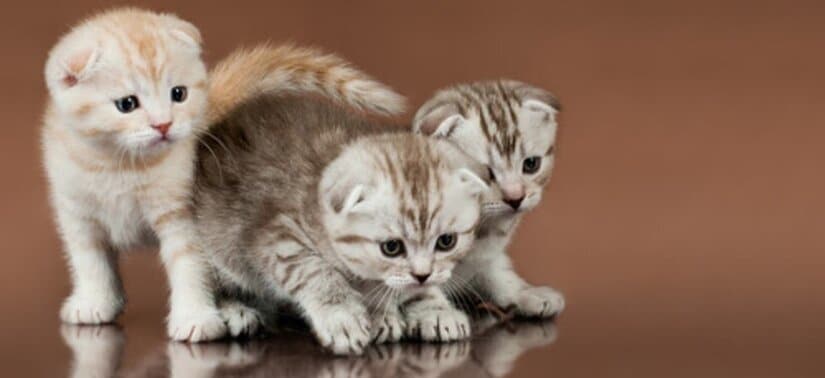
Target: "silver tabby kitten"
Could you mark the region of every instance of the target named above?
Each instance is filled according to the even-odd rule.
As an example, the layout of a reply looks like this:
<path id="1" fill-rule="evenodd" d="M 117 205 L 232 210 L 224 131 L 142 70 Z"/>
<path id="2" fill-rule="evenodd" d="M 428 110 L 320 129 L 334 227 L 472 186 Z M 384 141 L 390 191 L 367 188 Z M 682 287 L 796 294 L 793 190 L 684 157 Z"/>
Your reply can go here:
<path id="1" fill-rule="evenodd" d="M 519 315 L 531 317 L 549 317 L 562 311 L 564 306 L 563 296 L 552 288 L 533 286 L 524 281 L 514 270 L 506 249 L 523 214 L 537 206 L 541 198 L 543 188 L 549 182 L 554 164 L 554 148 L 556 141 L 558 102 L 551 94 L 543 90 L 520 82 L 502 80 L 459 85 L 442 90 L 420 108 L 414 119 L 414 130 L 441 139 L 449 140 L 479 162 L 487 166 L 495 188 L 483 206 L 483 219 L 473 250 L 456 269 L 456 284 L 461 286 L 470 285 L 473 291 L 484 293 L 491 302 L 502 308 L 514 308 Z"/>
<path id="2" fill-rule="evenodd" d="M 322 99 L 294 96 L 261 96 L 240 107 L 224 121 L 212 128 L 213 139 L 207 139 L 199 152 L 195 197 L 198 232 L 224 285 L 269 301 L 284 297 L 299 306 L 320 343 L 338 353 L 361 353 L 368 342 L 398 341 L 405 332 L 430 340 L 452 340 L 470 333 L 466 315 L 453 308 L 438 286 L 450 278 L 453 267 L 470 249 L 480 217 L 480 194 L 489 189 L 484 181 L 466 167 L 473 161 L 446 141 L 434 140 L 382 124 Z M 237 303 L 222 304 L 233 333 L 238 333 L 257 320 L 253 310 Z"/>

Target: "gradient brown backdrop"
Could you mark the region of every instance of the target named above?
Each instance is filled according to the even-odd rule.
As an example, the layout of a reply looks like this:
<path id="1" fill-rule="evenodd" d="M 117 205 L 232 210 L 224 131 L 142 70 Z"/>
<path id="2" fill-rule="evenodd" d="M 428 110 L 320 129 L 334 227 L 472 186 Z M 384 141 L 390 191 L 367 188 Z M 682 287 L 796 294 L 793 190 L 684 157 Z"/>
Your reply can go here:
<path id="1" fill-rule="evenodd" d="M 552 284 L 565 292 L 570 307 L 559 322 L 560 338 L 552 347 L 528 353 L 515 368 L 514 375 L 591 376 L 821 376 L 825 371 L 820 358 L 825 347 L 825 233 L 824 127 L 825 75 L 825 6 L 822 2 L 708 1 L 603 1 L 483 2 L 466 0 L 433 2 L 256 2 L 146 1 L 143 6 L 175 12 L 199 26 L 205 36 L 208 62 L 214 62 L 236 47 L 268 39 L 317 45 L 338 53 L 410 97 L 416 107 L 440 86 L 471 80 L 510 76 L 556 92 L 564 106 L 556 175 L 541 206 L 524 223 L 511 250 L 519 270 L 534 283 Z M 0 232 L 0 360 L 5 366 L 34 374 L 63 375 L 68 365 L 69 351 L 59 342 L 57 309 L 70 288 L 47 202 L 38 144 L 40 113 L 46 92 L 41 73 L 47 52 L 69 25 L 107 3 L 89 0 L 55 3 L 32 1 L 3 5 L 0 27 L 0 108 L 0 170 L 2 177 Z M 166 286 L 157 258 L 152 252 L 129 255 L 123 267 L 130 302 L 123 323 L 128 336 L 126 366 L 163 341 Z"/>

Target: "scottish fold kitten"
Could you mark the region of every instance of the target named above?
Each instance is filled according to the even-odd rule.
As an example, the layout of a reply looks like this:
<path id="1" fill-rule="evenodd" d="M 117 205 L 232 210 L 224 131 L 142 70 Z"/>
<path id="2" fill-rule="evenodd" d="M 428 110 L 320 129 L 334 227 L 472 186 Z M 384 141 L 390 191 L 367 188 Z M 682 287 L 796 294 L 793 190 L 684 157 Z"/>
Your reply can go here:
<path id="1" fill-rule="evenodd" d="M 514 270 L 506 249 L 523 214 L 537 206 L 541 198 L 543 188 L 550 180 L 554 162 L 554 148 L 556 141 L 558 102 L 551 94 L 541 89 L 515 81 L 500 80 L 459 85 L 439 91 L 419 109 L 414 118 L 414 130 L 439 139 L 450 141 L 487 168 L 495 190 L 486 196 L 482 211 L 484 220 L 480 226 L 473 251 L 457 266 L 454 284 L 481 294 L 501 308 L 514 308 L 519 315 L 531 317 L 549 317 L 562 311 L 564 306 L 563 296 L 552 288 L 533 286 L 524 281 Z"/>
<path id="2" fill-rule="evenodd" d="M 419 327 L 424 339 L 449 341 L 469 334 L 467 315 L 453 308 L 437 285 L 447 281 L 455 264 L 466 254 L 472 244 L 480 212 L 480 195 L 488 186 L 472 170 L 472 162 L 448 142 L 425 138 L 362 116 L 328 101 L 300 96 L 259 96 L 234 111 L 231 115 L 211 129 L 214 136 L 199 151 L 195 198 L 198 235 L 210 248 L 208 252 L 223 285 L 269 301 L 285 297 L 299 307 L 319 342 L 337 354 L 360 353 L 369 342 L 397 341 L 411 326 Z M 228 315 L 228 322 L 238 321 L 235 334 L 251 328 L 259 318 L 254 309 L 230 302 L 235 315 Z"/>
<path id="3" fill-rule="evenodd" d="M 324 93 L 335 92 L 341 100 L 362 104 L 374 97 L 359 98 L 363 86 L 380 95 L 384 87 L 368 84 L 373 81 L 334 58 L 310 51 L 291 48 L 258 50 L 258 61 L 269 58 L 268 65 L 254 72 L 253 80 L 227 86 L 209 86 L 206 68 L 200 57 L 202 40 L 196 27 L 176 16 L 134 9 L 119 9 L 95 15 L 74 27 L 51 51 L 44 72 L 50 96 L 42 132 L 44 160 L 59 232 L 63 240 L 74 289 L 59 313 L 64 322 L 82 324 L 112 323 L 126 303 L 117 268 L 119 252 L 135 246 L 159 241 L 161 257 L 171 286 L 168 335 L 175 340 L 203 341 L 223 336 L 227 329 L 216 307 L 208 280 L 208 265 L 204 263 L 193 227 L 190 199 L 197 135 L 205 134 L 208 97 L 215 98 L 209 117 L 217 119 L 243 97 L 235 94 L 260 92 L 259 84 L 267 84 L 266 90 L 311 90 Z M 381 111 L 391 111 L 400 97 L 391 92 Z M 323 67 L 301 72 L 298 67 Z"/>

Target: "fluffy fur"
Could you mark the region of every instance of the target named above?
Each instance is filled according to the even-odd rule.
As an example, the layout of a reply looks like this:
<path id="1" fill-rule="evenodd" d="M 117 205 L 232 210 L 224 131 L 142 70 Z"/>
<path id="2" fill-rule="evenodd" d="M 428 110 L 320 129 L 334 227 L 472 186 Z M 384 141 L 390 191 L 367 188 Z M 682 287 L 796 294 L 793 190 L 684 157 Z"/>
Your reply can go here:
<path id="1" fill-rule="evenodd" d="M 532 317 L 548 317 L 563 311 L 564 301 L 560 293 L 548 287 L 535 287 L 526 282 L 514 271 L 506 249 L 523 214 L 537 206 L 541 198 L 543 189 L 550 179 L 554 164 L 554 148 L 556 141 L 558 102 L 549 92 L 515 81 L 491 81 L 456 86 L 442 90 L 420 108 L 414 119 L 414 129 L 418 132 L 449 141 L 487 167 L 495 189 L 486 196 L 483 211 L 484 220 L 479 228 L 478 237 L 471 253 L 456 269 L 455 279 L 449 289 L 465 289 L 475 293 L 481 293 L 498 306 L 504 308 L 514 307 L 520 315 Z"/>
<path id="2" fill-rule="evenodd" d="M 51 197 L 72 277 L 73 291 L 59 312 L 63 322 L 85 324 L 109 323 L 122 311 L 125 301 L 117 267 L 118 253 L 136 246 L 160 242 L 160 253 L 171 287 L 168 333 L 175 340 L 204 341 L 225 335 L 226 326 L 215 305 L 208 281 L 208 266 L 203 260 L 193 227 L 190 197 L 198 135 L 208 135 L 205 128 L 208 98 L 212 98 L 225 110 L 245 99 L 231 97 L 245 92 L 258 93 L 257 82 L 239 82 L 228 88 L 208 84 L 206 67 L 200 58 L 201 40 L 197 27 L 175 16 L 133 9 L 117 9 L 84 20 L 63 37 L 51 51 L 44 72 L 50 96 L 42 134 L 43 150 Z M 276 76 L 280 79 L 267 81 L 270 91 L 338 87 L 338 98 L 357 103 L 366 102 L 355 89 L 370 87 L 370 79 L 335 59 L 310 50 L 291 56 L 288 67 L 327 62 L 327 71 L 348 73 L 318 77 L 302 71 L 282 69 L 278 60 L 255 74 Z M 267 49 L 258 49 L 258 56 L 239 56 L 215 74 L 217 83 L 227 83 L 235 67 L 244 67 L 246 59 L 260 62 Z"/>
<path id="3" fill-rule="evenodd" d="M 299 306 L 320 343 L 336 353 L 361 353 L 369 341 L 396 341 L 405 333 L 419 335 L 428 340 L 450 340 L 470 334 L 466 316 L 453 308 L 437 286 L 449 280 L 453 266 L 469 251 L 480 214 L 480 194 L 487 189 L 486 183 L 465 167 L 472 162 L 448 142 L 426 138 L 371 120 L 325 100 L 297 96 L 261 96 L 238 108 L 213 129 L 214 139 L 209 139 L 200 150 L 195 197 L 198 234 L 212 248 L 208 251 L 224 286 L 270 300 L 286 298 Z M 381 243 L 394 239 L 403 243 L 407 251 L 392 258 L 382 254 Z M 448 251 L 435 251 L 438 237 L 453 233 L 458 240 Z"/>

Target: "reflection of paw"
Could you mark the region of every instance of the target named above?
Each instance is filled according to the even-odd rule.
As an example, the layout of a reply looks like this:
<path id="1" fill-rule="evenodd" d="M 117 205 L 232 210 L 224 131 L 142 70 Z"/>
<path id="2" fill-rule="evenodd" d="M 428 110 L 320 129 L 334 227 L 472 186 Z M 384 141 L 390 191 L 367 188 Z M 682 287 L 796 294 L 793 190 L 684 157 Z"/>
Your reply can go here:
<path id="1" fill-rule="evenodd" d="M 426 376 L 437 377 L 461 365 L 469 358 L 471 350 L 471 346 L 469 341 L 460 341 L 455 343 L 443 344 L 421 344 L 417 353 L 407 353 L 404 357 L 403 368 L 409 370 L 405 376 Z"/>
<path id="2" fill-rule="evenodd" d="M 117 370 L 120 363 L 124 342 L 123 332 L 117 326 L 82 326 L 62 325 L 60 331 L 61 335 L 67 346 L 71 349 L 73 357 L 72 376 L 110 377 L 117 376 Z"/>
<path id="3" fill-rule="evenodd" d="M 432 341 L 445 342 L 469 338 L 471 335 L 471 330 L 469 320 L 466 314 L 454 308 L 451 307 L 447 308 L 425 308 L 407 313 L 407 328 L 406 333 L 408 337 L 415 338 L 425 341 Z"/>
<path id="4" fill-rule="evenodd" d="M 83 295 L 76 293 L 65 300 L 60 311 L 60 316 L 63 322 L 73 324 L 103 324 L 113 322 L 122 310 L 124 303 L 123 298 L 117 295 Z"/>
<path id="5" fill-rule="evenodd" d="M 401 314 L 395 311 L 389 311 L 388 313 L 377 319 L 373 320 L 372 340 L 376 344 L 399 341 L 402 337 L 407 326 Z"/>
<path id="6" fill-rule="evenodd" d="M 565 304 L 562 294 L 552 288 L 546 287 L 529 287 L 518 294 L 515 303 L 519 315 L 530 317 L 537 317 L 546 318 L 558 314 L 563 311 Z"/>
<path id="7" fill-rule="evenodd" d="M 167 328 L 169 337 L 176 341 L 198 342 L 214 340 L 225 336 L 227 332 L 227 326 L 217 309 L 211 308 L 201 309 L 195 310 L 186 308 L 186 310 L 173 310 L 169 317 Z"/>
<path id="8" fill-rule="evenodd" d="M 369 378 L 371 375 L 363 359 L 345 359 L 337 358 L 335 359 L 327 360 L 317 376 L 320 378 Z"/>
<path id="9" fill-rule="evenodd" d="M 223 343 L 185 344 L 172 342 L 167 345 L 167 353 L 172 369 L 176 373 L 171 376 L 189 377 L 204 376 L 201 372 L 213 370 L 217 368 L 236 368 L 248 366 L 259 362 L 263 355 L 263 349 L 253 344 Z"/>
<path id="10" fill-rule="evenodd" d="M 324 306 L 312 316 L 312 328 L 320 343 L 325 347 L 332 350 L 336 354 L 361 354 L 370 339 L 370 323 L 367 316 L 366 308 L 358 302 Z"/>
<path id="11" fill-rule="evenodd" d="M 223 320 L 227 325 L 229 334 L 233 337 L 248 336 L 254 335 L 262 323 L 262 318 L 259 312 L 255 309 L 247 306 L 239 302 L 229 302 L 221 305 L 219 309 L 220 315 Z"/>

